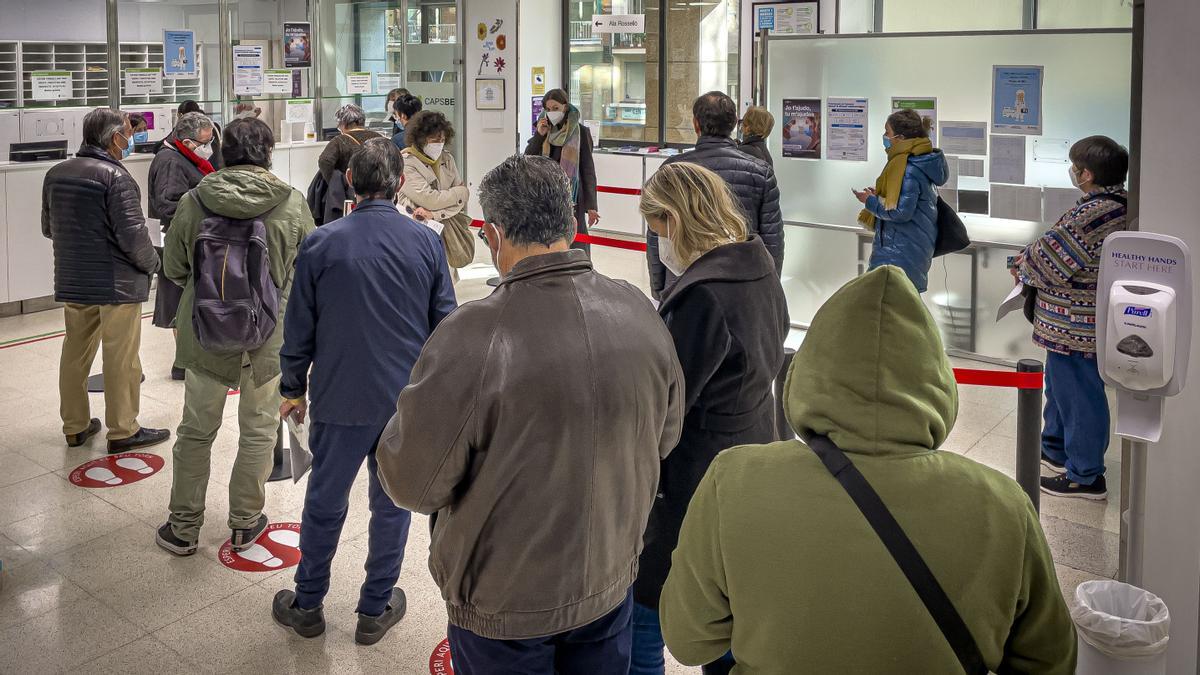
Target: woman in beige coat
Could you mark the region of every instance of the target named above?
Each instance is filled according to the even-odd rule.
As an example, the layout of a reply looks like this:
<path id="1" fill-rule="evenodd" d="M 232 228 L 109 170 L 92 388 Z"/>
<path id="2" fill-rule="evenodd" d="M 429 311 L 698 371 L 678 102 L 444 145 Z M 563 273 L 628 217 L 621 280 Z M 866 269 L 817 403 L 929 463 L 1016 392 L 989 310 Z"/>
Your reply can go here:
<path id="1" fill-rule="evenodd" d="M 464 267 L 472 262 L 474 255 L 474 237 L 470 231 L 471 218 L 466 212 L 469 193 L 452 155 L 445 151 L 445 146 L 454 136 L 453 126 L 440 111 L 422 111 L 413 116 L 406 127 L 406 141 L 408 145 L 403 151 L 405 179 L 398 195 L 398 206 L 418 221 L 435 221 L 444 225 L 441 233 L 451 268 L 456 269 Z"/>

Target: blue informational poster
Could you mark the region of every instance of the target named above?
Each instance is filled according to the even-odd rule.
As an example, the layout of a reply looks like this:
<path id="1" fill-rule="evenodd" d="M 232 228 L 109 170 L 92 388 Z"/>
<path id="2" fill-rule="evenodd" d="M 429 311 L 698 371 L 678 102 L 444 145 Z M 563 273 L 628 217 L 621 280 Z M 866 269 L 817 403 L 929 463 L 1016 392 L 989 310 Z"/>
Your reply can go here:
<path id="1" fill-rule="evenodd" d="M 757 7 L 757 23 L 756 30 L 775 30 L 775 7 Z"/>
<path id="2" fill-rule="evenodd" d="M 164 30 L 163 37 L 163 77 L 168 78 L 193 78 L 198 76 L 195 45 L 195 35 L 193 30 Z"/>
<path id="3" fill-rule="evenodd" d="M 993 66 L 992 132 L 1006 134 L 1041 135 L 1043 131 L 1043 90 L 1044 70 L 1043 66 Z"/>

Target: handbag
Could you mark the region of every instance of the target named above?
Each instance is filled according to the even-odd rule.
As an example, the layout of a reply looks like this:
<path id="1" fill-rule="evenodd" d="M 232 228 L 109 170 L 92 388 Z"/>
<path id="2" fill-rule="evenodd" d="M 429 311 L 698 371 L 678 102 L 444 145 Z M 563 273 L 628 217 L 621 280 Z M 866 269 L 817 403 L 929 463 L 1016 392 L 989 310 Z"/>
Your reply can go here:
<path id="1" fill-rule="evenodd" d="M 883 543 L 920 598 L 954 652 L 967 675 L 985 675 L 989 672 L 978 646 L 966 624 L 911 541 L 871 485 L 840 448 L 825 436 L 813 435 L 805 439 L 805 443 L 820 459 L 849 495 Z"/>
<path id="2" fill-rule="evenodd" d="M 449 266 L 454 269 L 459 269 L 471 264 L 474 258 L 475 248 L 475 236 L 470 229 L 471 218 L 464 213 L 460 213 L 441 221 L 444 226 L 441 235 L 445 248 Z"/>
<path id="3" fill-rule="evenodd" d="M 936 257 L 960 251 L 968 247 L 971 243 L 965 226 L 955 211 L 939 195 L 936 202 L 937 210 L 937 232 L 933 256 Z"/>

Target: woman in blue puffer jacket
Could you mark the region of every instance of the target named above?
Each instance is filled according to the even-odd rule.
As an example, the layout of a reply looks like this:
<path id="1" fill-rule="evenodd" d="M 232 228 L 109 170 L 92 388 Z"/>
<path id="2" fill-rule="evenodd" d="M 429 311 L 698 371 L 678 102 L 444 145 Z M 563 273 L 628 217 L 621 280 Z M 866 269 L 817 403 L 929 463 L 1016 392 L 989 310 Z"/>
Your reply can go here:
<path id="1" fill-rule="evenodd" d="M 902 109 L 891 114 L 887 120 L 883 142 L 887 152 L 888 162 L 873 188 L 853 192 L 865 208 L 859 216 L 859 222 L 875 232 L 869 270 L 886 265 L 895 265 L 904 270 L 919 292 L 925 292 L 937 234 L 937 188 L 947 181 L 948 169 L 945 157 L 941 150 L 934 149 L 929 138 L 930 120 L 909 109 Z"/>

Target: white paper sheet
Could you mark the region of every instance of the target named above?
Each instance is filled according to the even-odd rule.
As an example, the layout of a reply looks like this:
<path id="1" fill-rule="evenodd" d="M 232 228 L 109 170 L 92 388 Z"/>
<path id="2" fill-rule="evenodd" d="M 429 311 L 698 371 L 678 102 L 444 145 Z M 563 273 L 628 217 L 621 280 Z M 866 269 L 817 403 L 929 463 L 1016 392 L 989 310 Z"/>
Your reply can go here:
<path id="1" fill-rule="evenodd" d="M 402 73 L 376 73 L 376 90 L 378 94 L 384 95 L 388 94 L 391 90 L 402 86 Z"/>
<path id="2" fill-rule="evenodd" d="M 289 415 L 286 420 L 290 436 L 289 441 L 289 448 L 293 483 L 298 483 L 301 479 L 311 468 L 313 456 L 310 450 L 307 425 L 296 421 L 293 416 Z"/>
<path id="3" fill-rule="evenodd" d="M 445 228 L 444 224 L 438 221 L 432 220 L 427 220 L 422 222 L 439 236 L 440 236 Z"/>
<path id="4" fill-rule="evenodd" d="M 372 93 L 371 86 L 371 72 L 348 72 L 346 75 L 346 93 L 349 95 L 368 95 Z"/>
<path id="5" fill-rule="evenodd" d="M 125 72 L 125 95 L 155 95 L 163 93 L 163 80 L 161 68 L 128 68 Z"/>
<path id="6" fill-rule="evenodd" d="M 312 117 L 312 99 L 291 99 L 286 102 L 285 109 L 285 119 L 290 123 L 305 123 L 310 121 Z"/>
<path id="7" fill-rule="evenodd" d="M 987 156 L 987 122 L 959 121 L 941 121 L 940 126 L 940 148 L 947 153 L 983 156 Z"/>
<path id="8" fill-rule="evenodd" d="M 1037 187 L 997 184 L 993 183 L 991 187 L 990 204 L 990 215 L 994 218 L 999 218 L 1037 222 L 1041 222 L 1042 210 L 1042 189 Z"/>
<path id="9" fill-rule="evenodd" d="M 946 158 L 948 170 L 948 175 L 947 182 L 941 187 L 956 190 L 958 187 L 959 173 L 960 169 L 959 165 L 960 161 L 959 157 L 947 156 Z"/>
<path id="10" fill-rule="evenodd" d="M 866 98 L 845 98 L 831 97 L 826 100 L 826 116 L 828 127 L 826 138 L 827 142 L 826 158 L 832 160 L 855 161 L 866 161 L 868 157 L 868 141 L 867 137 L 868 119 L 868 102 Z"/>
<path id="11" fill-rule="evenodd" d="M 990 182 L 998 183 L 1021 184 L 1025 183 L 1025 158 L 1026 138 L 1022 136 L 991 135 L 990 176 Z"/>
<path id="12" fill-rule="evenodd" d="M 1075 207 L 1082 194 L 1077 188 L 1062 188 L 1046 187 L 1044 193 L 1043 222 L 1054 223 L 1066 213 Z"/>
<path id="13" fill-rule="evenodd" d="M 1018 282 L 1013 289 L 999 306 L 997 310 L 996 321 L 998 322 L 1008 314 L 1017 309 L 1023 308 L 1024 304 L 1024 297 L 1023 295 L 1024 285 Z"/>
<path id="14" fill-rule="evenodd" d="M 985 161 L 982 159 L 977 159 L 959 158 L 958 163 L 958 170 L 960 176 L 978 177 L 982 178 L 985 174 Z"/>
<path id="15" fill-rule="evenodd" d="M 291 94 L 293 87 L 293 73 L 292 69 L 274 69 L 264 71 L 264 79 L 263 94 L 282 94 L 286 95 Z"/>
<path id="16" fill-rule="evenodd" d="M 236 45 L 232 47 L 234 75 L 234 93 L 239 96 L 252 95 L 261 95 L 263 91 L 263 75 L 264 61 L 262 45 Z"/>

